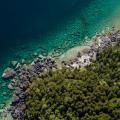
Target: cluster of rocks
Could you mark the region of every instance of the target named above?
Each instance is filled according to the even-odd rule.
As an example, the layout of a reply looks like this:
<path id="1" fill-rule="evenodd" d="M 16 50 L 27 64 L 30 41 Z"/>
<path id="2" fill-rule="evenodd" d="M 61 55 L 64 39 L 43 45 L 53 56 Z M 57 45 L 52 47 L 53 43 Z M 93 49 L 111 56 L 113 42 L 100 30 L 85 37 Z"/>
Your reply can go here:
<path id="1" fill-rule="evenodd" d="M 57 69 L 57 66 L 55 62 L 52 58 L 48 57 L 44 57 L 40 56 L 34 60 L 31 64 L 27 64 L 19 65 L 20 66 L 16 68 L 18 69 L 14 69 L 15 74 L 16 73 L 14 78 L 8 86 L 9 89 L 12 90 L 15 88 L 15 93 L 13 97 L 13 100 L 11 104 L 10 108 L 7 109 L 8 112 L 10 112 L 14 120 L 23 120 L 23 112 L 26 107 L 25 108 L 25 103 L 24 103 L 26 95 L 26 92 L 25 91 L 27 87 L 32 81 L 33 77 L 36 77 L 42 73 L 55 69 Z M 13 69 L 11 69 L 8 71 L 12 73 Z M 13 77 L 13 74 L 10 75 Z M 8 78 L 11 76 L 7 77 Z M 6 70 L 5 71 L 6 73 Z"/>
<path id="2" fill-rule="evenodd" d="M 107 47 L 111 45 L 114 46 L 120 39 L 120 30 L 116 30 L 118 31 L 110 31 L 107 33 L 102 34 L 98 34 L 92 38 L 94 39 L 90 40 L 93 41 L 93 42 L 90 47 L 90 48 L 86 50 L 84 49 L 85 51 L 84 52 L 82 51 L 78 53 L 78 57 L 72 60 L 71 60 L 68 62 L 63 61 L 63 65 L 67 67 L 68 68 L 78 68 L 86 66 L 90 64 L 92 64 L 90 63 L 94 60 L 96 60 L 96 58 L 99 53 L 100 52 L 107 48 Z"/>
<path id="3" fill-rule="evenodd" d="M 4 79 L 8 79 L 14 77 L 16 75 L 16 71 L 15 73 L 14 69 L 8 67 L 8 68 L 5 69 L 2 75 L 3 80 Z"/>

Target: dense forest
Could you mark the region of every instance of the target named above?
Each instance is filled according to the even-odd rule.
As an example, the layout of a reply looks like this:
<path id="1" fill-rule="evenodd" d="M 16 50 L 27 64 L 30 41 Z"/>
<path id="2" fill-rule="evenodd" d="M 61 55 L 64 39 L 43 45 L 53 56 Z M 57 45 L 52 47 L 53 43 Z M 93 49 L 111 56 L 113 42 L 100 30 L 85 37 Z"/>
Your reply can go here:
<path id="1" fill-rule="evenodd" d="M 120 41 L 118 44 L 114 46 L 115 47 L 110 46 L 101 52 L 100 51 L 97 55 L 97 60 L 95 61 L 90 65 L 83 68 L 75 69 L 68 69 L 64 68 L 53 72 L 51 70 L 49 73 L 45 74 L 33 79 L 33 81 L 26 91 L 27 95 L 26 100 L 26 108 L 24 112 L 25 112 L 25 120 L 120 120 Z"/>

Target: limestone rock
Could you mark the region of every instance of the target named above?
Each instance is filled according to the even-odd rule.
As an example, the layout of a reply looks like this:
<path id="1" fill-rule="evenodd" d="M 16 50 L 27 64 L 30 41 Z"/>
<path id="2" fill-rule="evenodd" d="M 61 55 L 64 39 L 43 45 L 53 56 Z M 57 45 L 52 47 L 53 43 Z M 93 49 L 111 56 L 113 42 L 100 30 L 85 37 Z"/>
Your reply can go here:
<path id="1" fill-rule="evenodd" d="M 8 79 L 15 76 L 16 72 L 15 73 L 14 69 L 8 67 L 8 68 L 5 69 L 2 75 L 3 80 L 4 79 Z"/>
<path id="2" fill-rule="evenodd" d="M 13 84 L 9 84 L 8 87 L 11 91 L 12 90 L 15 88 L 11 85 Z"/>
<path id="3" fill-rule="evenodd" d="M 12 67 L 16 67 L 16 66 L 18 63 L 18 61 L 11 61 L 11 63 Z"/>

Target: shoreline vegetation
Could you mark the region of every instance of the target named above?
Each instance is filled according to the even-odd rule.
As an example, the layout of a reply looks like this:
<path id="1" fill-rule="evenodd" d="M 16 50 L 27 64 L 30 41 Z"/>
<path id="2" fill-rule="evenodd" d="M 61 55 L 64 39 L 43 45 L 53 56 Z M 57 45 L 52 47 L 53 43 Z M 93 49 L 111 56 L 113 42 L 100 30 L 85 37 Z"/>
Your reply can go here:
<path id="1" fill-rule="evenodd" d="M 120 36 L 120 30 L 117 30 L 113 27 L 111 31 L 108 27 L 107 30 L 97 34 L 91 38 L 86 37 L 84 42 L 82 46 L 78 46 L 69 50 L 63 54 L 54 56 L 50 53 L 47 57 L 45 56 L 35 54 L 35 59 L 30 63 L 26 63 L 26 61 L 22 61 L 22 63 L 18 63 L 17 61 L 12 61 L 12 67 L 10 68 L 6 68 L 2 76 L 3 79 L 8 79 L 12 78 L 11 82 L 8 86 L 8 87 L 12 92 L 13 90 L 13 97 L 11 103 L 8 105 L 11 105 L 6 107 L 3 111 L 4 115 L 4 119 L 7 120 L 7 118 L 10 114 L 13 118 L 13 120 L 24 120 L 24 116 L 27 119 L 32 120 L 38 115 L 37 110 L 32 113 L 31 114 L 31 110 L 28 106 L 28 105 L 32 107 L 33 107 L 31 103 L 29 103 L 30 99 L 32 99 L 32 95 L 36 98 L 33 94 L 36 94 L 34 93 L 32 94 L 32 90 L 30 89 L 35 82 L 36 79 L 36 83 L 41 79 L 45 79 L 50 77 L 52 79 L 49 75 L 51 74 L 52 75 L 59 70 L 64 71 L 64 69 L 68 70 L 70 74 L 74 74 L 72 72 L 76 70 L 80 71 L 82 70 L 86 70 L 87 66 L 90 70 L 91 69 L 95 66 L 91 67 L 94 62 L 95 64 L 95 61 L 98 61 L 99 55 L 106 53 L 107 49 L 109 52 L 115 46 L 119 46 Z M 41 112 L 43 118 L 36 118 L 37 119 L 49 119 L 42 113 Z M 56 116 L 52 114 L 52 116 L 50 120 L 55 120 Z M 106 81 L 103 80 L 100 84 L 102 84 L 107 85 Z M 75 113 L 74 116 L 71 112 L 71 117 L 75 118 Z M 40 80 L 42 82 L 39 84 L 45 84 L 43 80 Z M 84 81 L 78 81 L 78 85 L 79 83 Z M 107 115 L 104 115 L 105 118 L 107 118 Z M 25 102 L 27 98 L 28 102 Z M 39 85 L 38 87 L 37 85 L 38 89 L 39 91 Z M 60 77 L 62 77 L 61 75 L 60 73 Z M 72 79 L 71 77 L 68 79 Z M 39 92 L 42 94 L 40 90 Z M 48 93 L 48 97 L 49 99 L 49 95 Z M 30 92 L 27 91 L 31 91 L 30 95 Z M 107 59 L 107 58 L 108 57 L 104 58 Z M 86 75 L 88 75 L 87 72 Z M 120 84 L 118 83 L 117 83 L 115 84 Z M 47 107 L 44 108 L 47 109 Z M 46 75 L 49 74 L 48 76 Z"/>

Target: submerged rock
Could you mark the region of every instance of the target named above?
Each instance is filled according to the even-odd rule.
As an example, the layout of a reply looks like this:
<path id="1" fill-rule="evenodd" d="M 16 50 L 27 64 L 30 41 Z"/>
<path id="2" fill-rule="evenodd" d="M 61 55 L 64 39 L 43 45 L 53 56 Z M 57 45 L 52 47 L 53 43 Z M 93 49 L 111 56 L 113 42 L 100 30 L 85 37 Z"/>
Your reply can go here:
<path id="1" fill-rule="evenodd" d="M 12 90 L 14 89 L 14 86 L 11 84 L 9 84 L 8 87 L 11 91 Z"/>
<path id="2" fill-rule="evenodd" d="M 33 54 L 34 57 L 38 56 L 38 53 L 36 52 L 34 53 Z"/>
<path id="3" fill-rule="evenodd" d="M 8 67 L 8 68 L 5 69 L 2 75 L 3 80 L 4 79 L 8 79 L 15 76 L 16 72 L 15 73 L 14 69 Z"/>
<path id="4" fill-rule="evenodd" d="M 23 65 L 25 63 L 25 59 L 22 59 L 21 62 Z"/>
<path id="5" fill-rule="evenodd" d="M 18 69 L 22 66 L 20 65 L 22 64 L 18 63 L 15 68 L 16 69 Z"/>
<path id="6" fill-rule="evenodd" d="M 11 61 L 11 63 L 12 67 L 16 67 L 18 63 L 18 61 Z"/>

